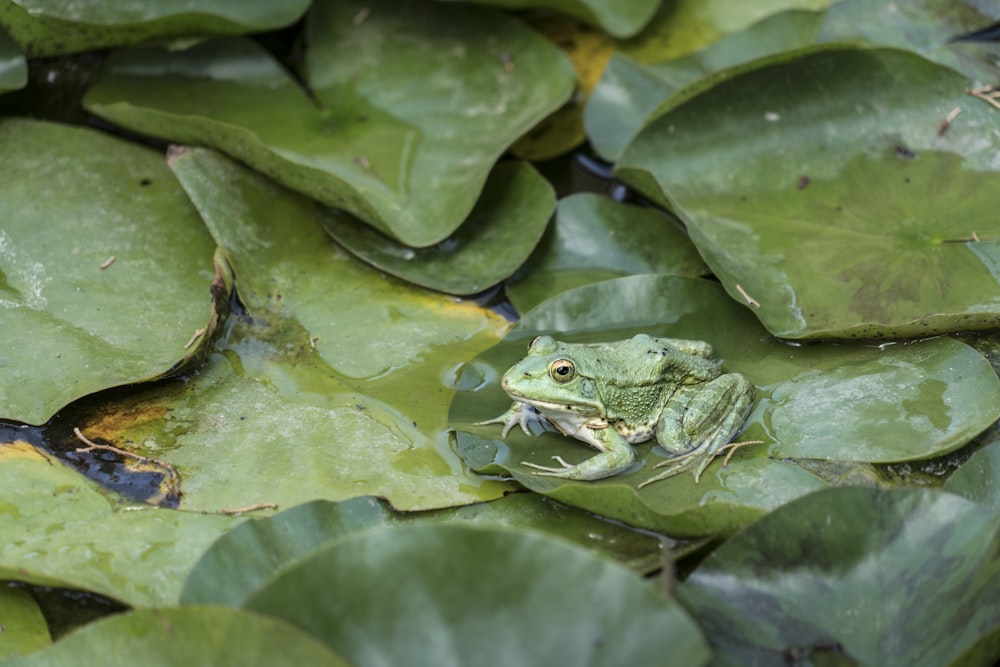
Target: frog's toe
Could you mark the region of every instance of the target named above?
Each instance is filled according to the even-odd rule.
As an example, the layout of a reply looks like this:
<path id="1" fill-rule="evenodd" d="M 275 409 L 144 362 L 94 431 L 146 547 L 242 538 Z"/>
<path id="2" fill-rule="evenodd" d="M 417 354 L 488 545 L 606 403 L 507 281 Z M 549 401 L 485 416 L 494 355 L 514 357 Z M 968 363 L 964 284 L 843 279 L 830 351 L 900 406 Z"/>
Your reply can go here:
<path id="1" fill-rule="evenodd" d="M 568 477 L 578 470 L 577 466 L 571 465 L 559 456 L 551 457 L 563 467 L 556 468 L 538 465 L 527 461 L 522 461 L 521 464 L 538 471 L 532 474 L 557 477 Z"/>

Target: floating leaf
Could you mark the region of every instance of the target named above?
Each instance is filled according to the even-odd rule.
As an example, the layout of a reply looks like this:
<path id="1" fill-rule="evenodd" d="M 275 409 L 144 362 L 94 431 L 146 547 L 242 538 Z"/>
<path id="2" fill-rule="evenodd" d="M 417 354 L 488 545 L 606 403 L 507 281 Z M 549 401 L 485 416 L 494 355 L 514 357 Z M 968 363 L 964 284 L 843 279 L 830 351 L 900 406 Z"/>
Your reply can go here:
<path id="1" fill-rule="evenodd" d="M 487 310 L 384 277 L 333 246 L 318 223 L 319 211 L 312 200 L 288 190 L 218 154 L 202 149 L 174 152 L 169 163 L 234 267 L 239 294 L 250 315 L 236 322 L 204 370 L 185 387 L 161 388 L 109 407 L 112 413 L 163 416 L 145 421 L 92 418 L 83 432 L 169 461 L 181 474 L 182 508 L 213 512 L 268 504 L 284 507 L 319 498 L 339 500 L 361 495 L 380 495 L 401 509 L 423 509 L 465 504 L 502 495 L 511 485 L 483 479 L 464 470 L 449 447 L 446 414 L 452 396 L 455 367 L 495 342 L 507 324 Z"/>
<path id="2" fill-rule="evenodd" d="M 790 10 L 772 15 L 739 32 L 733 33 L 699 52 L 657 64 L 643 64 L 622 53 L 614 54 L 600 81 L 591 95 L 584 110 L 584 121 L 587 135 L 596 151 L 607 160 L 618 160 L 628 144 L 642 128 L 648 118 L 676 92 L 715 72 L 770 55 L 799 48 L 812 43 L 823 15 L 816 12 Z"/>
<path id="3" fill-rule="evenodd" d="M 671 217 L 656 209 L 627 204 L 594 194 L 582 193 L 568 196 L 559 202 L 554 223 L 516 281 L 506 287 L 510 300 L 520 312 L 525 312 L 546 299 L 568 289 L 610 278 L 643 273 L 663 273 L 694 276 L 707 273 L 708 269 L 678 223 Z"/>
<path id="4" fill-rule="evenodd" d="M 17 46 L 4 31 L 0 28 L 0 93 L 23 88 L 27 81 L 27 64 L 24 56 Z"/>
<path id="5" fill-rule="evenodd" d="M 554 47 L 515 20 L 485 8 L 424 3 L 394 3 L 387 0 L 319 1 L 313 4 L 306 25 L 306 78 L 314 98 L 301 89 L 263 48 L 250 41 L 231 39 L 202 43 L 182 52 L 154 49 L 122 51 L 111 55 L 106 76 L 89 91 L 84 103 L 89 111 L 128 128 L 183 143 L 204 144 L 222 149 L 286 185 L 353 214 L 405 244 L 420 247 L 437 244 L 456 230 L 472 209 L 497 158 L 516 139 L 571 95 L 573 68 Z"/>
<path id="6" fill-rule="evenodd" d="M 129 504 L 70 469 L 22 444 L 0 446 L 0 487 L 4 492 L 0 505 L 0 533 L 5 547 L 0 552 L 0 578 L 53 586 L 89 590 L 134 606 L 159 606 L 177 603 L 183 579 L 199 556 L 215 539 L 242 519 L 182 512 Z"/>
<path id="7" fill-rule="evenodd" d="M 993 212 L 1000 203 L 1000 176 L 992 167 L 1000 139 L 986 129 L 997 124 L 997 111 L 965 94 L 967 82 L 961 75 L 913 54 L 891 50 L 834 49 L 799 55 L 795 60 L 763 66 L 729 78 L 658 117 L 633 141 L 622 160 L 618 175 L 654 197 L 665 198 L 683 220 L 706 261 L 735 299 L 747 294 L 761 304 L 754 312 L 774 335 L 792 338 L 874 338 L 924 336 L 946 331 L 991 329 L 1000 325 L 1000 227 Z M 961 107 L 962 117 L 942 136 L 937 131 L 950 109 Z"/>
<path id="8" fill-rule="evenodd" d="M 727 298 L 720 286 L 700 279 L 646 275 L 606 281 L 563 293 L 526 314 L 503 343 L 464 367 L 451 413 L 459 451 L 473 469 L 494 473 L 507 471 L 526 487 L 570 504 L 633 524 L 677 535 L 698 535 L 731 531 L 794 498 L 822 487 L 820 480 L 784 459 L 806 458 L 839 461 L 898 461 L 928 458 L 956 450 L 1000 417 L 1000 383 L 984 356 L 950 337 L 882 348 L 856 345 L 786 346 L 770 336 L 748 311 Z M 653 465 L 665 459 L 648 443 L 636 447 L 642 466 L 633 471 L 595 482 L 567 481 L 534 475 L 522 462 L 542 464 L 556 454 L 573 464 L 594 455 L 583 443 L 551 431 L 528 437 L 515 428 L 502 440 L 497 426 L 472 426 L 504 411 L 510 401 L 498 386 L 501 374 L 524 354 L 525 347 L 535 335 L 550 334 L 572 343 L 623 339 L 638 333 L 709 341 L 727 370 L 741 373 L 757 386 L 757 404 L 739 440 L 765 439 L 766 445 L 740 448 L 727 468 L 716 460 L 696 485 L 691 474 L 678 475 L 639 490 L 634 487 L 657 473 Z"/>
<path id="9" fill-rule="evenodd" d="M 982 504 L 996 511 L 1000 509 L 1000 447 L 995 438 L 983 448 L 976 452 L 951 475 L 945 485 L 946 490 Z"/>
<path id="10" fill-rule="evenodd" d="M 37 603 L 27 591 L 0 585 L 0 629 L 0 660 L 27 654 L 45 647 L 51 643 L 48 626 Z"/>
<path id="11" fill-rule="evenodd" d="M 415 249 L 403 246 L 350 216 L 336 215 L 324 217 L 323 224 L 327 232 L 349 251 L 377 268 L 415 284 L 449 293 L 464 295 L 476 293 L 494 285 L 510 275 L 521 265 L 537 244 L 555 207 L 554 193 L 550 185 L 527 163 L 504 162 L 497 165 L 472 213 L 459 229 L 447 239 L 429 248 Z"/>
<path id="12" fill-rule="evenodd" d="M 660 4 L 661 0 L 620 0 L 614 3 L 609 3 L 602 0 L 471 0 L 476 3 L 516 9 L 536 8 L 557 11 L 573 16 L 600 28 L 617 37 L 629 37 L 640 31 L 653 15 Z"/>
<path id="13" fill-rule="evenodd" d="M 295 0 L 277 3 L 255 0 L 234 3 L 228 0 L 207 0 L 195 6 L 164 0 L 156 0 L 139 3 L 127 3 L 108 1 L 69 3 L 58 0 L 19 0 L 0 4 L 0 24 L 8 30 L 19 45 L 33 58 L 65 54 L 181 37 L 252 33 L 283 27 L 296 21 L 309 5 L 309 0 Z"/>
<path id="14" fill-rule="evenodd" d="M 886 2 L 871 2 L 867 0 L 843 0 L 833 4 L 826 12 L 817 39 L 823 41 L 852 41 L 871 45 L 888 46 L 914 51 L 933 61 L 943 64 L 987 84 L 996 82 L 996 62 L 1000 56 L 1000 45 L 986 41 L 977 43 L 954 40 L 962 35 L 993 25 L 1000 20 L 1000 7 L 975 0 L 912 0 L 902 5 Z"/>
<path id="15" fill-rule="evenodd" d="M 0 322 L 6 342 L 0 360 L 5 379 L 0 388 L 0 417 L 39 425 L 69 402 L 102 389 L 154 378 L 201 354 L 217 319 L 210 309 L 213 243 L 197 214 L 164 164 L 161 154 L 90 130 L 26 120 L 0 119 L 0 168 L 6 176 L 0 186 L 5 211 L 0 236 Z M 222 266 L 218 266 L 217 310 L 229 306 Z M 184 349 L 198 329 L 204 334 L 191 349 Z"/>
<path id="16" fill-rule="evenodd" d="M 490 502 L 460 508 L 418 513 L 398 513 L 382 500 L 366 496 L 339 502 L 315 501 L 295 507 L 270 517 L 245 522 L 219 539 L 202 557 L 187 579 L 181 599 L 184 604 L 220 604 L 239 606 L 279 571 L 294 561 L 331 543 L 364 530 L 408 523 L 443 523 L 528 529 L 556 534 L 581 545 L 623 561 L 646 565 L 660 562 L 661 539 L 608 522 L 533 494 L 518 493 Z"/>
<path id="17" fill-rule="evenodd" d="M 702 665 L 709 659 L 703 638 L 679 606 L 652 591 L 636 575 L 581 548 L 536 534 L 453 526 L 410 526 L 376 530 L 334 543 L 292 564 L 247 601 L 246 608 L 282 618 L 309 632 L 360 667 L 389 664 L 424 665 L 493 665 L 499 655 L 514 665 Z"/>
<path id="18" fill-rule="evenodd" d="M 209 607 L 188 607 L 181 609 L 165 609 L 138 611 L 111 616 L 83 627 L 45 650 L 4 664 L 8 667 L 60 667 L 71 664 L 131 667 L 138 664 L 159 667 L 211 667 L 222 664 L 238 664 L 242 666 L 305 665 L 320 667 L 347 667 L 348 663 L 308 635 L 285 623 L 237 609 Z"/>
<path id="19" fill-rule="evenodd" d="M 887 490 L 844 488 L 824 491 L 800 499 L 780 509 L 736 535 L 705 559 L 680 587 L 681 599 L 697 616 L 723 665 L 784 664 L 790 653 L 817 663 L 825 658 L 852 659 L 863 665 L 954 665 L 991 664 L 1000 645 L 1000 518 L 992 511 L 954 495 L 926 489 Z"/>

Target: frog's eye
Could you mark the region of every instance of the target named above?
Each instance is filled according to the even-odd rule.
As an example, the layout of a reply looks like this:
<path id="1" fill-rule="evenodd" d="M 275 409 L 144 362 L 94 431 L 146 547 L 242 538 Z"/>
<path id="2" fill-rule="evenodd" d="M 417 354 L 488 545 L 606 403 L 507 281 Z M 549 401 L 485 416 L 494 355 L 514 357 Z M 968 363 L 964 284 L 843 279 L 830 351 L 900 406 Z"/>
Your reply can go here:
<path id="1" fill-rule="evenodd" d="M 550 375 L 555 382 L 566 383 L 573 379 L 575 375 L 575 366 L 570 360 L 560 359 L 551 363 L 549 370 Z"/>

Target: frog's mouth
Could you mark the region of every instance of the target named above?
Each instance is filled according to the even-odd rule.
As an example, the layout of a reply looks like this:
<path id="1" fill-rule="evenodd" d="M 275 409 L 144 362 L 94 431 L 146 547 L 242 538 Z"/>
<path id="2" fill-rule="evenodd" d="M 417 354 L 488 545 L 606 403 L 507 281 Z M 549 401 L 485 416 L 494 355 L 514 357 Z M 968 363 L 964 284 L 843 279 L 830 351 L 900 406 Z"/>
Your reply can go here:
<path id="1" fill-rule="evenodd" d="M 508 395 L 514 400 L 532 407 L 541 412 L 546 413 L 560 413 L 570 415 L 576 415 L 586 417 L 603 417 L 599 408 L 593 405 L 549 402 L 519 396 L 509 392 Z"/>

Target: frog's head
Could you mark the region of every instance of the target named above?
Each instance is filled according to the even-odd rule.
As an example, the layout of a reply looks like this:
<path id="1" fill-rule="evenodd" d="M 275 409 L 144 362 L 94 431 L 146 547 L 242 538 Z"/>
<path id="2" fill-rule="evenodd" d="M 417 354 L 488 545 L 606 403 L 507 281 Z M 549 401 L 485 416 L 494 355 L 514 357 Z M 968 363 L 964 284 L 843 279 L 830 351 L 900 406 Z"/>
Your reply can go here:
<path id="1" fill-rule="evenodd" d="M 508 395 L 515 400 L 527 403 L 544 412 L 572 413 L 584 417 L 604 416 L 605 410 L 594 378 L 588 377 L 580 364 L 586 360 L 580 359 L 580 346 L 568 346 L 555 340 L 549 336 L 538 336 L 530 343 L 527 356 L 510 368 L 503 376 L 501 386 Z"/>

